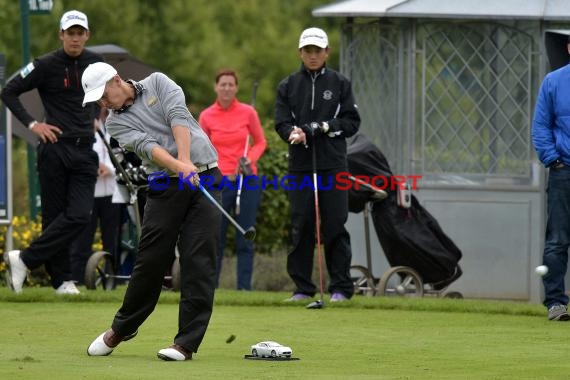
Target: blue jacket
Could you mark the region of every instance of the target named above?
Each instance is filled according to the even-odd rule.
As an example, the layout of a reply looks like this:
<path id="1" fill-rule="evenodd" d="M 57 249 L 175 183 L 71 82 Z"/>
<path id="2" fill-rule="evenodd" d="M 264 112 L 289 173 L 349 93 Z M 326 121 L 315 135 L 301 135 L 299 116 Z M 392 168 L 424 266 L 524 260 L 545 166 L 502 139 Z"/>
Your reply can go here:
<path id="1" fill-rule="evenodd" d="M 570 165 L 570 64 L 546 75 L 541 85 L 538 96 L 532 126 L 532 140 L 539 159 L 547 167 L 559 159 L 566 165 Z"/>

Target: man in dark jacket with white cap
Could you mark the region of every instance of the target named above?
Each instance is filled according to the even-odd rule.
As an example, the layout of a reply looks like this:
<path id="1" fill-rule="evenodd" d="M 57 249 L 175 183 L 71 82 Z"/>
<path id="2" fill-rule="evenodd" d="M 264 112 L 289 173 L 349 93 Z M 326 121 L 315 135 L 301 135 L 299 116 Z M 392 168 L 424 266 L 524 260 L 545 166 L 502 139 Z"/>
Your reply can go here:
<path id="1" fill-rule="evenodd" d="M 326 261 L 330 282 L 328 290 L 331 295 L 331 302 L 341 302 L 350 299 L 355 289 L 350 277 L 351 254 L 350 237 L 344 226 L 348 217 L 348 203 L 347 192 L 336 188 L 335 175 L 342 171 L 347 171 L 347 152 L 346 139 L 358 131 L 360 119 L 349 80 L 339 73 L 325 66 L 329 51 L 328 36 L 321 28 L 308 28 L 302 32 L 299 41 L 299 53 L 302 63 L 301 68 L 279 83 L 275 111 L 275 128 L 280 137 L 289 144 L 289 172 L 293 189 L 289 191 L 292 231 L 292 251 L 288 254 L 287 271 L 297 287 L 289 301 L 305 300 L 315 295 L 316 287 L 311 278 L 313 267 L 313 255 L 316 230 L 314 190 L 304 185 L 315 169 L 321 180 L 318 195 Z M 316 162 L 312 162 L 314 149 L 316 153 Z"/>
<path id="2" fill-rule="evenodd" d="M 80 80 L 83 71 L 89 64 L 102 61 L 102 56 L 83 48 L 90 36 L 87 16 L 83 13 L 73 9 L 65 13 L 60 20 L 59 37 L 63 44 L 62 48 L 33 60 L 20 70 L 6 85 L 1 94 L 1 99 L 11 112 L 39 138 L 37 150 L 37 167 L 41 188 L 42 222 L 42 234 L 23 251 L 15 250 L 5 253 L 4 258 L 7 265 L 9 286 L 17 293 L 21 292 L 28 271 L 44 264 L 57 294 L 80 294 L 73 281 L 70 266 L 70 247 L 72 242 L 89 221 L 94 199 L 94 188 L 97 176 L 98 158 L 92 148 L 94 140 L 93 130 L 98 108 L 94 105 L 82 108 L 83 91 Z M 37 88 L 45 110 L 45 120 L 35 120 L 25 108 L 19 99 L 19 95 Z"/>

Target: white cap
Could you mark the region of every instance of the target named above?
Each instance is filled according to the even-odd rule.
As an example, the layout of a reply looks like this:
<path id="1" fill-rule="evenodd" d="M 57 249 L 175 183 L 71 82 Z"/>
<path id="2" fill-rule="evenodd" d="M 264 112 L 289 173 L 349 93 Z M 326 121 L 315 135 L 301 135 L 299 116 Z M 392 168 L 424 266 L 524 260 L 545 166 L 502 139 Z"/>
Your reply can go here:
<path id="1" fill-rule="evenodd" d="M 319 47 L 324 48 L 328 47 L 328 39 L 327 35 L 325 31 L 319 28 L 313 28 L 309 28 L 304 30 L 301 35 L 299 41 L 299 49 L 305 46 L 314 45 Z"/>
<path id="2" fill-rule="evenodd" d="M 82 86 L 85 93 L 83 101 L 83 107 L 86 103 L 98 101 L 104 94 L 106 83 L 114 77 L 117 73 L 116 69 L 104 62 L 98 62 L 89 65 L 82 74 Z"/>
<path id="3" fill-rule="evenodd" d="M 87 16 L 83 13 L 74 9 L 63 14 L 60 23 L 60 30 L 66 30 L 72 26 L 77 25 L 89 30 Z"/>

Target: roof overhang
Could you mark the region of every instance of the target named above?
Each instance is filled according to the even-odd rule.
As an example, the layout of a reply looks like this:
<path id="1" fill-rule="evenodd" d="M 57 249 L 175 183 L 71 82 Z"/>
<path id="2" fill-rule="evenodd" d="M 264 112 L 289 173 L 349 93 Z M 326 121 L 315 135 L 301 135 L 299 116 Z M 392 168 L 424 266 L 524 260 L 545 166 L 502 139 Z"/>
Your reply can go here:
<path id="1" fill-rule="evenodd" d="M 567 0 L 424 0 L 347 0 L 316 8 L 311 14 L 316 17 L 375 17 L 461 19 L 527 19 L 561 21 L 570 21 L 570 7 Z"/>

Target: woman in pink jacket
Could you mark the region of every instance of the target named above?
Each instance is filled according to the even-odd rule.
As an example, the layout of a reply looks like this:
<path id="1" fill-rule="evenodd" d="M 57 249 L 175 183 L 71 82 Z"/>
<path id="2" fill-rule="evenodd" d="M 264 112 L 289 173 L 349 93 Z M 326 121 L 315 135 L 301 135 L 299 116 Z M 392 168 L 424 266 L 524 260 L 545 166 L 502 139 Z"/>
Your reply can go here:
<path id="1" fill-rule="evenodd" d="M 201 113 L 199 122 L 218 152 L 219 157 L 218 162 L 221 173 L 226 177 L 222 184 L 222 204 L 226 211 L 235 213 L 237 222 L 245 229 L 255 226 L 256 215 L 261 199 L 261 182 L 257 175 L 256 163 L 263 153 L 266 147 L 266 141 L 257 112 L 252 106 L 240 102 L 236 97 L 238 90 L 238 78 L 235 71 L 227 69 L 217 72 L 214 89 L 217 95 L 216 101 Z M 252 290 L 252 281 L 254 246 L 252 241 L 248 241 L 240 234 L 236 234 L 237 276 L 237 290 Z M 217 269 L 218 281 L 221 269 L 228 225 L 227 219 L 222 220 Z"/>

